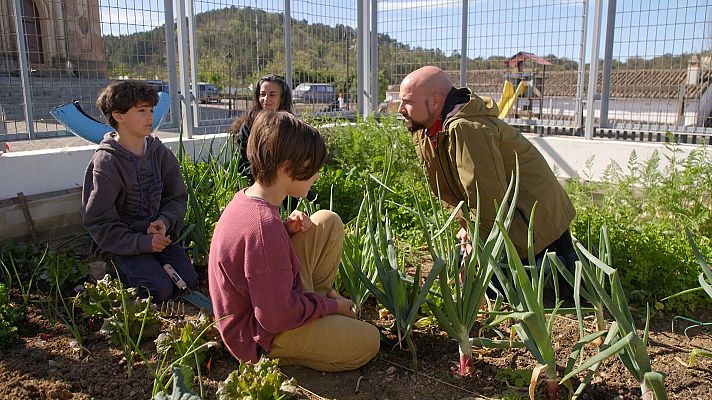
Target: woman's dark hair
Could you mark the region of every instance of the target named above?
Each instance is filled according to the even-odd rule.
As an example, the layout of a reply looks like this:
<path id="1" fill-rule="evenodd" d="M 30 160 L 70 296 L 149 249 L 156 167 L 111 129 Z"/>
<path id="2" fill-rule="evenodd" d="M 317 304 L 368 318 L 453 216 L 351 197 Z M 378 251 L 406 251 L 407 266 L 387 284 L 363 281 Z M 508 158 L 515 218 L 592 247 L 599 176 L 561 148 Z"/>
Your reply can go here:
<path id="1" fill-rule="evenodd" d="M 276 111 L 266 110 L 258 115 L 252 127 L 247 146 L 247 152 L 253 175 L 256 181 L 269 185 L 273 182 L 280 167 L 285 167 L 288 175 L 295 180 L 307 180 L 316 174 L 326 160 L 327 151 L 325 143 L 318 130 L 285 111 Z"/>
<path id="2" fill-rule="evenodd" d="M 264 82 L 276 82 L 281 88 L 280 101 L 277 111 L 285 111 L 293 114 L 293 107 L 291 90 L 285 79 L 282 76 L 271 74 L 259 79 L 254 89 L 252 98 L 253 104 L 249 112 L 242 117 L 234 121 L 228 131 L 235 137 L 239 132 L 242 126 L 246 124 L 251 127 L 257 115 L 263 108 L 259 101 L 259 98 L 261 86 Z"/>

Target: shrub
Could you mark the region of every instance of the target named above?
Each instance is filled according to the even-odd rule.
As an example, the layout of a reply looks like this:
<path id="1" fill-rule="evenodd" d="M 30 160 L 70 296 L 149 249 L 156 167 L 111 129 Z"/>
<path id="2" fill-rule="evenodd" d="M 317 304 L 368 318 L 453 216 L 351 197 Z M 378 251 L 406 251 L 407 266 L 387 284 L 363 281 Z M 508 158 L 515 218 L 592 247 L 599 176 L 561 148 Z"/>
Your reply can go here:
<path id="1" fill-rule="evenodd" d="M 16 323 L 24 317 L 24 309 L 13 306 L 10 302 L 9 289 L 4 283 L 0 283 L 0 348 L 4 348 L 15 342 L 18 338 Z"/>
<path id="2" fill-rule="evenodd" d="M 597 233 L 604 224 L 608 226 L 614 262 L 618 267 L 621 281 L 632 303 L 640 305 L 646 302 L 655 303 L 660 299 L 696 285 L 697 264 L 687 242 L 683 227 L 688 226 L 700 240 L 700 249 L 708 258 L 712 253 L 710 247 L 710 236 L 712 232 L 712 203 L 709 190 L 712 186 L 712 166 L 710 155 L 705 147 L 695 150 L 684 160 L 678 160 L 679 149 L 672 144 L 665 153 L 671 165 L 666 171 L 660 172 L 658 153 L 643 163 L 632 152 L 626 170 L 614 162 L 606 168 L 603 182 L 595 183 L 576 180 L 567 185 L 567 190 L 577 211 L 577 216 L 572 225 L 571 229 L 575 236 L 584 243 L 598 243 Z M 698 294 L 687 294 L 669 301 L 664 305 L 674 311 L 692 311 L 704 299 Z"/>

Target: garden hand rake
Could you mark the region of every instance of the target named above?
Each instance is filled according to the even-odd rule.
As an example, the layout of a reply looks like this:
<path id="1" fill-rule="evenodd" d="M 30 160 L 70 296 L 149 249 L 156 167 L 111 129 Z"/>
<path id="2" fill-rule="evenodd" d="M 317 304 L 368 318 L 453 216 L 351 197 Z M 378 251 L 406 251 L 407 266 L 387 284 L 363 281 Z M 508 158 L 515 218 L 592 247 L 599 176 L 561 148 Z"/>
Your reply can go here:
<path id="1" fill-rule="evenodd" d="M 207 311 L 211 314 L 213 314 L 213 307 L 210 298 L 198 291 L 191 290 L 177 272 L 173 268 L 170 264 L 165 264 L 163 267 L 164 271 L 168 274 L 174 283 L 183 293 L 181 297 L 185 300 L 194 305 Z"/>

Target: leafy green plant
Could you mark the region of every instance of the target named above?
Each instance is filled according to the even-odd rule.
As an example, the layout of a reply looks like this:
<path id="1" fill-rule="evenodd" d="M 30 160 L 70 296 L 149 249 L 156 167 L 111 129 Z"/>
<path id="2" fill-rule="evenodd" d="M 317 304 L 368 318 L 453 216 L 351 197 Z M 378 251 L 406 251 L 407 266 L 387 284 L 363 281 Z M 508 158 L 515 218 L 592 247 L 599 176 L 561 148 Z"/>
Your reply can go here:
<path id="1" fill-rule="evenodd" d="M 663 374 L 652 370 L 647 348 L 650 315 L 648 310 L 646 325 L 640 338 L 637 330 L 625 292 L 618 275 L 618 271 L 588 251 L 581 243 L 577 241 L 576 248 L 581 264 L 585 266 L 582 271 L 586 276 L 614 320 L 609 328 L 606 339 L 600 353 L 584 362 L 565 376 L 561 381 L 566 381 L 580 372 L 598 364 L 602 360 L 610 356 L 617 355 L 639 384 L 644 398 L 663 400 L 667 399 Z M 610 293 L 599 282 L 593 271 L 595 267 L 605 272 L 607 279 L 607 285 L 610 289 Z M 604 254 L 610 254 L 611 250 L 610 242 L 604 241 Z"/>
<path id="2" fill-rule="evenodd" d="M 370 181 L 369 174 L 375 171 L 384 171 L 389 163 L 391 171 L 399 171 L 389 179 L 389 187 L 395 196 L 401 203 L 387 203 L 383 205 L 391 217 L 394 231 L 399 232 L 397 246 L 406 245 L 416 249 L 423 243 L 417 217 L 407 209 L 415 208 L 414 199 L 410 196 L 413 187 L 419 195 L 425 195 L 429 190 L 426 182 L 420 179 L 422 172 L 415 153 L 411 137 L 400 120 L 392 117 L 378 119 L 370 118 L 360 120 L 354 124 L 335 124 L 319 129 L 328 146 L 329 158 L 313 188 L 318 195 L 318 200 L 323 208 L 327 200 L 333 198 L 332 209 L 336 212 L 347 222 L 355 218 L 358 214 L 363 196 L 363 183 Z M 417 260 L 408 260 L 410 264 L 415 265 Z"/>
<path id="3" fill-rule="evenodd" d="M 79 259 L 76 255 L 66 252 L 50 252 L 38 277 L 51 286 L 55 286 L 55 289 L 60 292 L 64 292 L 69 288 L 78 283 L 83 281 L 89 274 L 89 267 L 87 263 Z"/>
<path id="4" fill-rule="evenodd" d="M 686 159 L 679 156 L 680 148 L 675 145 L 669 145 L 663 155 L 656 154 L 645 162 L 639 160 L 636 154 L 632 153 L 626 166 L 612 164 L 607 167 L 602 182 L 587 182 L 575 180 L 567 184 L 567 190 L 577 210 L 577 216 L 571 227 L 573 233 L 584 243 L 597 243 L 596 236 L 602 226 L 607 224 L 614 257 L 612 261 L 618 268 L 622 285 L 626 290 L 633 306 L 656 302 L 672 293 L 678 293 L 695 285 L 697 262 L 687 250 L 688 244 L 682 228 L 688 226 L 704 247 L 708 248 L 712 234 L 712 197 L 709 192 L 712 185 L 712 157 L 707 147 L 701 147 L 692 151 Z M 690 312 L 705 300 L 697 293 L 687 293 L 665 302 L 665 309 L 680 312 Z M 660 162 L 664 154 L 670 166 L 661 172 Z M 706 257 L 712 257 L 708 250 Z"/>
<path id="5" fill-rule="evenodd" d="M 195 367 L 203 364 L 211 350 L 219 349 L 221 341 L 219 333 L 214 326 L 214 322 L 211 317 L 202 314 L 196 319 L 184 319 L 171 325 L 170 329 L 161 333 L 155 340 L 156 348 L 158 352 L 172 358 L 180 358 L 188 354 L 191 349 L 200 348 L 200 351 L 195 351 L 192 355 L 193 362 L 191 363 Z"/>
<path id="6" fill-rule="evenodd" d="M 166 384 L 162 384 L 165 375 L 177 366 L 190 369 L 191 383 L 193 374 L 192 370 L 196 371 L 200 378 L 202 374 L 202 366 L 209 354 L 220 348 L 221 339 L 212 318 L 201 313 L 197 319 L 184 319 L 172 325 L 167 332 L 162 332 L 155 341 L 157 352 L 162 355 L 161 362 L 157 364 L 154 382 L 154 394 L 159 388 L 165 390 L 170 380 Z M 199 379 L 201 395 L 203 394 L 202 380 Z"/>
<path id="7" fill-rule="evenodd" d="M 86 283 L 82 298 L 82 308 L 87 316 L 100 316 L 104 318 L 104 322 L 101 328 L 101 332 L 107 334 L 112 342 L 120 346 L 127 364 L 127 370 L 130 378 L 134 359 L 137 356 L 144 358 L 139 348 L 139 343 L 156 338 L 159 332 L 158 312 L 150 297 L 141 299 L 136 288 L 125 289 L 119 280 L 113 280 L 108 274 L 95 285 Z"/>
<path id="8" fill-rule="evenodd" d="M 272 360 L 263 356 L 257 363 L 247 362 L 242 362 L 237 370 L 230 373 L 225 381 L 219 383 L 217 394 L 219 400 L 235 400 L 242 399 L 265 400 L 275 399 L 280 400 L 289 396 L 280 389 L 290 386 L 296 386 L 296 381 L 292 378 L 286 381 L 278 368 L 278 360 Z"/>
<path id="9" fill-rule="evenodd" d="M 13 306 L 10 301 L 10 295 L 9 288 L 4 284 L 0 282 L 0 348 L 6 347 L 13 343 L 18 339 L 17 326 L 16 327 L 17 322 L 24 318 L 24 308 Z"/>
<path id="10" fill-rule="evenodd" d="M 172 379 L 173 385 L 173 390 L 170 396 L 162 392 L 156 394 L 151 398 L 154 400 L 201 400 L 201 398 L 190 391 L 191 385 L 185 382 L 192 382 L 193 375 L 189 368 L 187 373 L 185 369 L 175 366 L 172 371 L 173 375 Z"/>

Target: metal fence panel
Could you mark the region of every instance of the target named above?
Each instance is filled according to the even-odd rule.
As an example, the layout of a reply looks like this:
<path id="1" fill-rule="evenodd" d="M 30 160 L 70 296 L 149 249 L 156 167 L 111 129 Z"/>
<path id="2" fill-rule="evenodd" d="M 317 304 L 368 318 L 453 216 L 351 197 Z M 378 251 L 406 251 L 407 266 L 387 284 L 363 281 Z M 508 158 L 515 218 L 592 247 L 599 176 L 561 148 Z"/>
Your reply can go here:
<path id="1" fill-rule="evenodd" d="M 199 125 L 216 125 L 223 128 L 252 107 L 251 97 L 255 82 L 263 75 L 272 73 L 284 76 L 284 39 L 283 24 L 284 0 L 249 0 L 247 1 L 194 1 L 195 50 L 197 59 L 197 78 L 199 82 L 197 108 L 198 106 Z M 215 98 L 207 92 L 216 91 Z"/>
<path id="2" fill-rule="evenodd" d="M 190 8 L 195 65 L 173 65 L 166 50 L 166 0 L 0 0 L 0 140 L 28 139 L 31 129 L 39 137 L 67 134 L 48 114 L 51 107 L 76 99 L 92 116 L 100 117 L 93 103 L 100 89 L 112 79 L 130 78 L 146 80 L 166 90 L 170 81 L 177 82 L 177 68 L 193 69 L 197 104 L 197 125 L 223 128 L 251 107 L 252 85 L 267 72 L 291 77 L 294 86 L 318 82 L 327 94 L 296 106 L 298 113 L 344 108 L 356 111 L 358 64 L 358 5 L 372 4 L 378 37 L 377 55 L 378 99 L 381 110 L 397 111 L 398 85 L 406 74 L 423 65 L 437 65 L 448 72 L 454 84 L 464 81 L 476 94 L 489 96 L 511 107 L 505 118 L 519 126 L 566 127 L 577 130 L 582 126 L 584 97 L 588 83 L 588 56 L 594 46 L 606 47 L 597 80 L 593 119 L 598 128 L 681 132 L 708 135 L 712 134 L 712 3 L 693 0 L 670 1 L 607 0 L 612 7 L 602 26 L 607 28 L 599 43 L 590 43 L 589 0 L 524 0 L 516 2 L 460 0 L 407 1 L 397 0 L 364 0 L 360 2 L 316 0 L 175 1 L 175 5 Z M 29 65 L 27 84 L 34 121 L 25 121 L 22 75 L 19 67 L 18 42 L 25 47 Z M 18 41 L 14 3 L 20 4 L 24 37 Z M 518 95 L 506 96 L 524 81 L 530 84 Z M 285 24 L 285 4 L 289 4 L 290 24 Z M 364 82 L 364 93 L 370 93 L 372 82 Z M 176 48 L 175 38 L 170 38 L 171 51 Z M 285 37 L 292 45 L 285 51 Z M 464 41 L 466 57 L 461 65 Z M 177 117 L 168 126 L 177 127 Z"/>
<path id="3" fill-rule="evenodd" d="M 460 81 L 460 56 L 462 0 L 442 0 L 407 2 L 388 0 L 379 0 L 377 5 L 378 13 L 379 53 L 379 99 L 385 100 L 380 111 L 396 112 L 398 105 L 398 95 L 400 82 L 410 72 L 425 65 L 435 65 L 448 72 L 453 83 Z"/>
<path id="4" fill-rule="evenodd" d="M 517 91 L 521 82 L 529 83 L 520 96 L 511 96 L 511 108 L 507 116 L 511 122 L 525 124 L 570 125 L 575 126 L 580 124 L 581 100 L 583 93 L 580 82 L 583 71 L 580 67 L 585 49 L 583 45 L 587 1 L 575 0 L 528 0 L 516 2 L 471 2 L 469 31 L 472 45 L 468 79 L 475 93 L 489 96 L 499 101 L 502 108 L 508 106 L 506 92 Z"/>
<path id="5" fill-rule="evenodd" d="M 357 11 L 355 2 L 342 1 L 338 2 L 323 0 L 293 0 L 291 4 L 292 8 L 292 56 L 293 86 L 301 92 L 296 96 L 295 106 L 298 112 L 350 110 L 355 110 L 356 94 L 357 54 L 356 37 Z M 313 83 L 320 85 L 309 85 Z"/>
<path id="6" fill-rule="evenodd" d="M 545 120 L 550 124 L 562 125 L 575 125 L 575 114 L 580 108 L 582 92 L 576 91 L 582 52 L 585 1 L 559 0 L 527 0 L 515 2 L 468 1 L 466 63 L 466 82 L 475 94 L 493 97 L 497 102 L 504 96 L 503 89 L 506 81 L 510 82 L 514 91 L 522 80 L 530 83 L 529 87 L 511 101 L 510 122 L 521 124 Z M 393 101 L 397 96 L 397 85 L 407 73 L 424 65 L 436 65 L 448 72 L 453 83 L 457 84 L 461 79 L 460 52 L 463 1 L 441 1 L 408 3 L 391 1 L 379 1 L 379 32 L 382 36 L 379 50 L 382 54 L 380 68 L 384 71 L 386 84 L 393 85 L 388 98 Z"/>
<path id="7" fill-rule="evenodd" d="M 608 121 L 612 127 L 712 133 L 712 90 L 709 90 L 712 79 L 712 4 L 708 1 L 686 0 L 665 0 L 650 2 L 630 0 L 618 0 L 615 14 L 610 83 L 610 103 L 608 113 Z"/>

